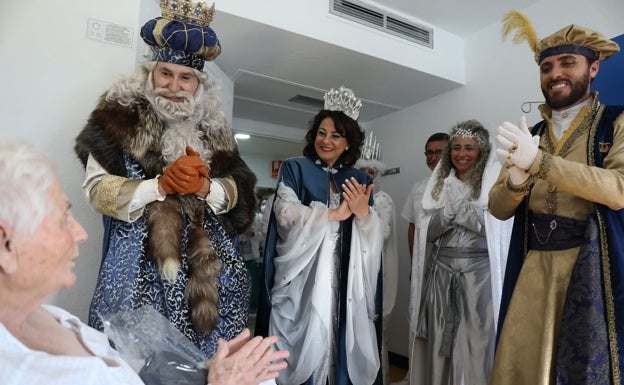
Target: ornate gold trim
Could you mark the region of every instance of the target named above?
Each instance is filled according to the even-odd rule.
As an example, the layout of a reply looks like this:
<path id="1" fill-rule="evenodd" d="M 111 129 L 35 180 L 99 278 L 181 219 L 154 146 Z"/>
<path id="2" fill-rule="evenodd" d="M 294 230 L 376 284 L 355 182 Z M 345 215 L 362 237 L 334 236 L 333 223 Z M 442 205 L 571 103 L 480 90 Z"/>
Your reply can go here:
<path id="1" fill-rule="evenodd" d="M 95 197 L 95 202 L 97 210 L 101 213 L 116 218 L 118 215 L 118 202 L 117 197 L 122 186 L 128 179 L 128 178 L 112 175 L 104 175 L 97 186 Z"/>
<path id="2" fill-rule="evenodd" d="M 531 175 L 525 182 L 520 185 L 513 185 L 511 182 L 510 178 L 507 178 L 505 184 L 506 188 L 510 191 L 514 193 L 520 193 L 527 194 L 530 190 L 533 184 L 533 178 Z"/>

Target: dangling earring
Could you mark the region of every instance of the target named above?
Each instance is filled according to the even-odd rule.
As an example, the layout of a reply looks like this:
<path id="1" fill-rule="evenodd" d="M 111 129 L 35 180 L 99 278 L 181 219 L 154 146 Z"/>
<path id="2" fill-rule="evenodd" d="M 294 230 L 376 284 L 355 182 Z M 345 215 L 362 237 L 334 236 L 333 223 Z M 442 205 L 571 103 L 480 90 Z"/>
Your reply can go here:
<path id="1" fill-rule="evenodd" d="M 345 150 L 346 151 L 350 150 L 349 149 L 348 145 Z"/>

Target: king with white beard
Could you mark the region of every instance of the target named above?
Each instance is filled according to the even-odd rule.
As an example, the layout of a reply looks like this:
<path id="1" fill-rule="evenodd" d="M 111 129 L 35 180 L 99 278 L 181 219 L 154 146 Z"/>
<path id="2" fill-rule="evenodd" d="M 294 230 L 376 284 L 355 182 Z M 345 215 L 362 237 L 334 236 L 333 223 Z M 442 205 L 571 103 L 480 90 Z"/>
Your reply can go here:
<path id="1" fill-rule="evenodd" d="M 234 237 L 246 231 L 253 222 L 255 202 L 254 193 L 256 178 L 240 156 L 231 130 L 227 123 L 213 82 L 202 72 L 205 60 L 213 60 L 220 52 L 220 43 L 208 25 L 214 12 L 199 3 L 193 5 L 202 11 L 186 15 L 171 15 L 181 9 L 168 9 L 169 1 L 162 0 L 163 17 L 148 21 L 141 30 L 141 36 L 153 49 L 153 61 L 139 65 L 133 74 L 118 80 L 103 95 L 76 140 L 75 151 L 87 171 L 83 188 L 87 200 L 104 218 L 103 258 L 89 316 L 89 324 L 102 330 L 100 316 L 149 305 L 162 313 L 209 357 L 215 352 L 219 337 L 229 341 L 247 326 L 250 291 L 250 279 L 243 260 L 234 246 Z M 186 40 L 155 38 L 164 34 L 179 35 L 182 30 Z"/>

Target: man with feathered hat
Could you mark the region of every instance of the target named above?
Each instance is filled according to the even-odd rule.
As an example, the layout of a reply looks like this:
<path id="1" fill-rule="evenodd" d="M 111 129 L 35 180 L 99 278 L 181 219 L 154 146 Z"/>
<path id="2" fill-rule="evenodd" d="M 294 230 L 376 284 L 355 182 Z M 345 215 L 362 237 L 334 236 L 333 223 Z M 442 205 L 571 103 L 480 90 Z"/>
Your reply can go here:
<path id="1" fill-rule="evenodd" d="M 83 190 L 89 203 L 104 216 L 103 258 L 89 316 L 90 325 L 103 329 L 99 316 L 147 305 L 153 306 L 164 315 L 209 357 L 215 352 L 219 338 L 229 340 L 240 333 L 247 324 L 250 290 L 250 279 L 242 259 L 233 243 L 234 236 L 244 232 L 253 221 L 255 202 L 254 189 L 256 178 L 240 156 L 231 130 L 226 121 L 215 85 L 203 71 L 205 61 L 215 59 L 221 51 L 219 40 L 209 25 L 215 8 L 188 0 L 161 0 L 162 16 L 149 21 L 141 28 L 141 37 L 153 50 L 152 61 L 140 64 L 132 75 L 118 80 L 102 96 L 76 140 L 75 152 L 87 170 Z"/>
<path id="2" fill-rule="evenodd" d="M 490 381 L 491 385 L 602 384 L 621 384 L 624 365 L 624 250 L 621 246 L 624 227 L 624 145 L 624 107 L 601 105 L 597 92 L 590 92 L 590 81 L 597 75 L 601 61 L 619 52 L 618 45 L 597 32 L 577 25 L 570 25 L 539 41 L 529 18 L 519 12 L 511 10 L 504 19 L 503 32 L 505 36 L 516 30 L 514 42 L 528 41 L 539 67 L 541 88 L 546 102 L 539 107 L 544 119 L 529 130 L 523 116 L 518 127 L 506 121 L 498 129 L 498 154 L 506 159 L 506 165 L 490 192 L 489 207 L 492 214 L 503 220 L 515 215 L 513 234 L 507 263 L 498 330 L 499 336 L 493 371 Z"/>

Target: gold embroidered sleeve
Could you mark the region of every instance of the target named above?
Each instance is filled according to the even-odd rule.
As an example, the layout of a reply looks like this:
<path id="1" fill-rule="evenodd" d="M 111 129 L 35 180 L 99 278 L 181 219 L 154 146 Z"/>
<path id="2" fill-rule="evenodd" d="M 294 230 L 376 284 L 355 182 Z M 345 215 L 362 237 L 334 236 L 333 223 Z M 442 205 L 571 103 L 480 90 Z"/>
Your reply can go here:
<path id="1" fill-rule="evenodd" d="M 538 155 L 537 163 L 532 166 L 529 172 L 536 177 L 542 179 L 558 189 L 590 202 L 602 204 L 612 209 L 616 210 L 624 208 L 624 115 L 618 118 L 614 124 L 613 138 L 608 152 L 603 161 L 603 168 L 587 165 L 587 135 L 581 136 L 577 139 L 569 152 L 563 155 L 559 154 L 551 155 L 541 151 Z"/>
<path id="2" fill-rule="evenodd" d="M 227 177 L 225 178 L 214 178 L 213 181 L 216 181 L 221 184 L 226 194 L 228 203 L 225 212 L 229 212 L 231 210 L 237 205 L 238 201 L 238 191 L 236 183 L 232 177 Z"/>
<path id="3" fill-rule="evenodd" d="M 238 187 L 236 187 L 236 183 L 232 177 L 228 177 L 226 178 L 212 178 L 212 184 L 216 183 L 220 186 L 223 191 L 224 196 L 221 204 L 216 208 L 211 205 L 211 206 L 217 215 L 227 213 L 235 207 L 238 202 Z M 208 194 L 209 198 L 212 195 Z M 210 201 L 207 198 L 206 201 Z"/>
<path id="4" fill-rule="evenodd" d="M 526 181 L 519 185 L 515 185 L 511 183 L 511 179 L 509 178 L 506 179 L 506 186 L 508 190 L 514 193 L 520 193 L 525 195 L 529 192 L 531 187 L 533 183 L 533 178 L 531 175 Z"/>
<path id="5" fill-rule="evenodd" d="M 537 178 L 542 179 L 546 179 L 549 172 L 551 168 L 553 158 L 552 154 L 542 151 L 538 151 L 536 158 L 531 167 L 528 171 L 531 175 L 533 175 Z"/>
<path id="6" fill-rule="evenodd" d="M 519 186 L 514 186 L 510 183 L 508 170 L 503 167 L 500 172 L 499 177 L 490 190 L 489 194 L 488 207 L 491 214 L 498 219 L 503 220 L 511 218 L 514 214 L 516 209 L 526 195 L 531 186 L 532 178 L 529 178 L 526 182 Z"/>
<path id="7" fill-rule="evenodd" d="M 118 202 L 118 198 L 121 188 L 128 178 L 112 175 L 104 175 L 95 190 L 94 202 L 96 210 L 101 213 L 116 218 L 117 216 Z"/>

